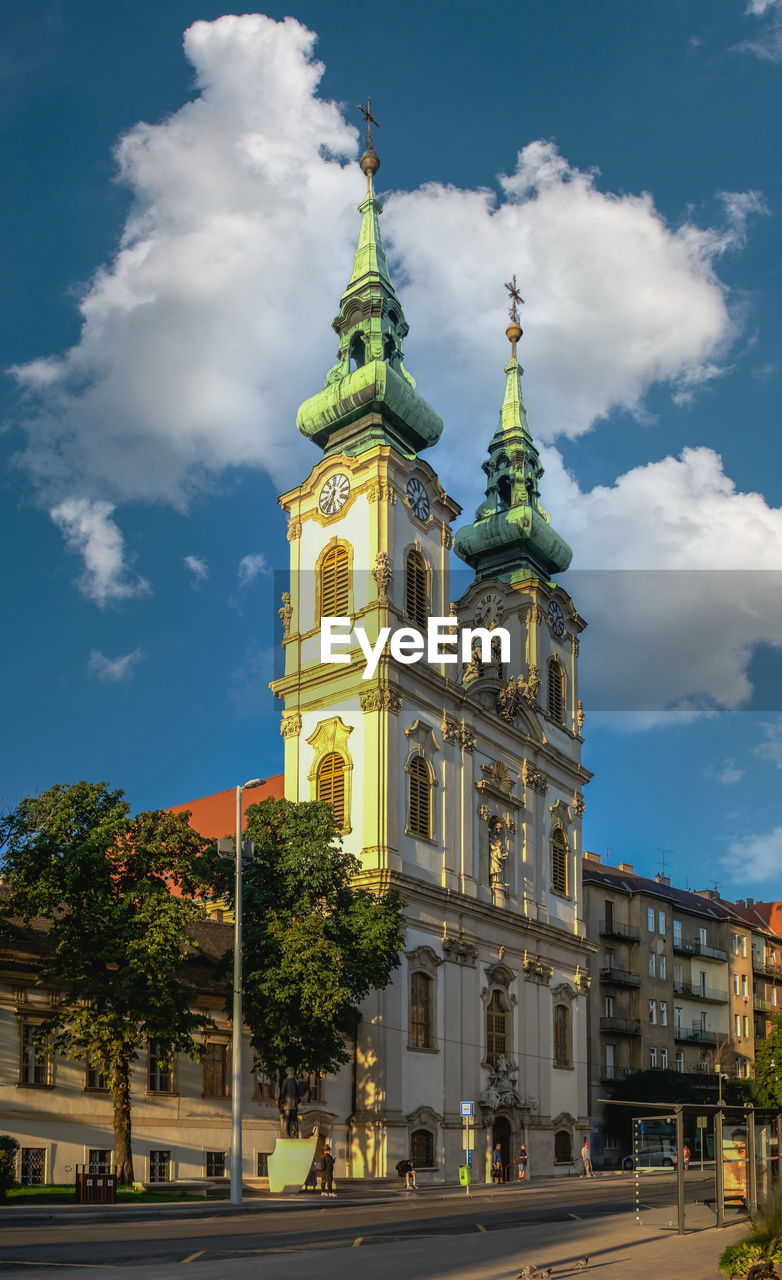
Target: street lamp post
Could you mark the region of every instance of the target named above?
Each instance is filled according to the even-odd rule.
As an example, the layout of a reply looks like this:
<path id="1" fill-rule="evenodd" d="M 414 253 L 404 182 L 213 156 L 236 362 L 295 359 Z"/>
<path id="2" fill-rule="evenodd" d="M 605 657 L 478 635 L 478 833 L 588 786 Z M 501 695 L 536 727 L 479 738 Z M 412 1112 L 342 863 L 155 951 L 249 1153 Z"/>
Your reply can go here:
<path id="1" fill-rule="evenodd" d="M 232 1126 L 230 1176 L 230 1204 L 242 1204 L 242 1007 L 242 796 L 244 791 L 261 786 L 265 780 L 255 778 L 236 788 L 235 882 L 234 887 L 234 943 L 232 1033 Z"/>

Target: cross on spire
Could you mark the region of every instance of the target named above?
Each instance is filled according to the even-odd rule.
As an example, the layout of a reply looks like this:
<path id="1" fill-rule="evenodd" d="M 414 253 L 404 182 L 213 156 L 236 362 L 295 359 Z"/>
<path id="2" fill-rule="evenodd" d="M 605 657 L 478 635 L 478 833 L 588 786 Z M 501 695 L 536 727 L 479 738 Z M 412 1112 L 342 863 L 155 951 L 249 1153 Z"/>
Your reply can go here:
<path id="1" fill-rule="evenodd" d="M 360 104 L 356 104 L 356 108 L 360 111 L 364 119 L 366 126 L 366 133 L 365 137 L 366 149 L 370 151 L 374 150 L 372 134 L 372 126 L 381 127 L 380 123 L 371 111 L 371 98 L 368 97 L 366 108 Z"/>
<path id="2" fill-rule="evenodd" d="M 506 282 L 504 286 L 508 292 L 510 301 L 509 316 L 512 322 L 519 323 L 518 303 L 524 304 L 524 300 L 521 295 L 518 287 L 515 272 L 511 282 Z"/>

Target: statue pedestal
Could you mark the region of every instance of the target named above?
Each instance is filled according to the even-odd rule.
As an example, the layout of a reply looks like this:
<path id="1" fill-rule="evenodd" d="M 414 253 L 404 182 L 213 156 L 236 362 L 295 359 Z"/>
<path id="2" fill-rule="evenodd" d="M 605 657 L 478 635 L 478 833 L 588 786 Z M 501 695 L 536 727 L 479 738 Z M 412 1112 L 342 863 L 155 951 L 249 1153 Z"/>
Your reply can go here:
<path id="1" fill-rule="evenodd" d="M 274 1151 L 268 1157 L 269 1190 L 271 1194 L 294 1194 L 299 1192 L 307 1177 L 315 1155 L 318 1137 L 317 1132 L 308 1138 L 277 1138 Z"/>

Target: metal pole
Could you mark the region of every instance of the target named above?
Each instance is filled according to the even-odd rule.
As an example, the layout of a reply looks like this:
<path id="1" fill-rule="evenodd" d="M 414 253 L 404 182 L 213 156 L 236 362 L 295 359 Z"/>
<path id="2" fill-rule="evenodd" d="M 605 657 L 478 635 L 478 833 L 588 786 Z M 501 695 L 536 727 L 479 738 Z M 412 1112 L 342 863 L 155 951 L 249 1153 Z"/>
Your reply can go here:
<path id="1" fill-rule="evenodd" d="M 748 1210 L 751 1217 L 756 1215 L 758 1206 L 757 1185 L 756 1140 L 754 1109 L 748 1107 L 746 1112 L 747 1126 L 747 1149 L 746 1153 L 747 1169 L 747 1176 L 746 1183 L 748 1202 Z"/>
<path id="2" fill-rule="evenodd" d="M 776 1166 L 776 1174 L 777 1186 L 782 1185 L 781 1177 L 782 1173 L 782 1113 L 777 1113 L 776 1120 L 777 1153 Z"/>
<path id="3" fill-rule="evenodd" d="M 723 1112 L 720 1108 L 715 1114 L 714 1119 L 715 1172 L 715 1192 L 717 1204 L 717 1228 L 724 1227 L 724 1180 L 723 1157 L 723 1123 L 724 1117 Z"/>
<path id="4" fill-rule="evenodd" d="M 684 1141 L 683 1118 L 681 1103 L 676 1110 L 676 1139 L 677 1159 L 676 1164 L 677 1186 L 677 1209 L 678 1235 L 685 1235 L 685 1198 L 683 1149 Z"/>
<path id="5" fill-rule="evenodd" d="M 242 1204 L 242 1068 L 242 908 L 242 786 L 236 786 L 236 842 L 235 846 L 234 929 L 233 995 L 232 1018 L 232 1095 L 231 1180 L 230 1204 Z"/>

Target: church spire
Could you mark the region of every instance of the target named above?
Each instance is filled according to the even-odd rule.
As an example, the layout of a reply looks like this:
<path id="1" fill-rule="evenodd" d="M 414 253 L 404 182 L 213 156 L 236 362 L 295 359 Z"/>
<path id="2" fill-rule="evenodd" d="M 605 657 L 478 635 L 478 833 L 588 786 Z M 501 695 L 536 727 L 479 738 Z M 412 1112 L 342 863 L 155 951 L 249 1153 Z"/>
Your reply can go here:
<path id="1" fill-rule="evenodd" d="M 388 443 L 410 456 L 436 442 L 443 429 L 442 419 L 415 390 L 415 380 L 404 366 L 402 342 L 410 331 L 390 276 L 380 229 L 382 206 L 376 198 L 373 179 L 381 164 L 372 138 L 372 125 L 380 126 L 371 109 L 371 98 L 366 108 L 359 107 L 367 123 L 366 148 L 358 163 L 367 179 L 367 193 L 359 208 L 361 222 L 352 271 L 332 326 L 340 339 L 336 362 L 326 375 L 324 389 L 304 402 L 297 413 L 297 429 L 328 452 L 340 450 L 354 455 L 378 443 Z"/>
<path id="2" fill-rule="evenodd" d="M 521 381 L 523 371 L 517 359 L 516 349 L 523 332 L 519 322 L 518 303 L 522 301 L 514 276 L 507 288 L 511 297 L 510 320 L 505 332 L 511 344 L 511 358 L 505 366 L 506 384 L 497 428 L 489 444 L 488 456 L 482 465 L 487 477 L 486 496 L 477 509 L 474 522 L 460 529 L 455 538 L 454 549 L 474 570 L 478 580 L 493 577 L 512 582 L 531 576 L 548 577 L 567 568 L 572 558 L 572 550 L 551 525 L 549 515 L 540 502 L 539 483 L 544 471 L 528 422 Z"/>

